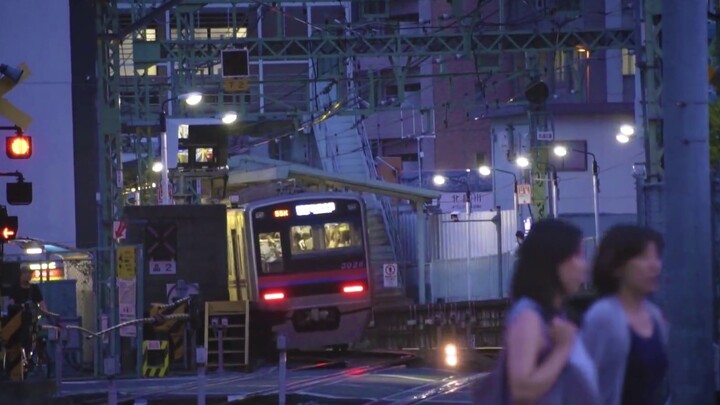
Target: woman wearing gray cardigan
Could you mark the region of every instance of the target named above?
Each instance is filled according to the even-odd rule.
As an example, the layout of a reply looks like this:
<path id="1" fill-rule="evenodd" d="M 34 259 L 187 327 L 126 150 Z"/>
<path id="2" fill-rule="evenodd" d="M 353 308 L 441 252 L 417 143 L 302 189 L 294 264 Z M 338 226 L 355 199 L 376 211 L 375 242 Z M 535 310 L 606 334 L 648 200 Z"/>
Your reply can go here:
<path id="1" fill-rule="evenodd" d="M 612 228 L 605 235 L 598 249 L 593 270 L 593 282 L 601 297 L 585 314 L 582 327 L 582 337 L 588 352 L 596 363 L 600 393 L 603 405 L 646 405 L 663 403 L 659 393 L 667 370 L 667 336 L 666 323 L 659 309 L 647 299 L 658 289 L 661 266 L 662 236 L 651 229 L 632 225 L 620 225 Z"/>

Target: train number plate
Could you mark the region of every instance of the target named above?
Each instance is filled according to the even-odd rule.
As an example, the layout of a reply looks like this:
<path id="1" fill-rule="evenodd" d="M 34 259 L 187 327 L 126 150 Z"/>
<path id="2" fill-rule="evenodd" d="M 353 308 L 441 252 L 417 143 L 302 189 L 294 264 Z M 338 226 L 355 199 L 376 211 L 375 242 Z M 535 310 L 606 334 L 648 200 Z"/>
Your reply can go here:
<path id="1" fill-rule="evenodd" d="M 348 270 L 355 269 L 364 268 L 364 261 L 355 261 L 351 262 L 345 262 L 341 263 L 341 270 Z"/>

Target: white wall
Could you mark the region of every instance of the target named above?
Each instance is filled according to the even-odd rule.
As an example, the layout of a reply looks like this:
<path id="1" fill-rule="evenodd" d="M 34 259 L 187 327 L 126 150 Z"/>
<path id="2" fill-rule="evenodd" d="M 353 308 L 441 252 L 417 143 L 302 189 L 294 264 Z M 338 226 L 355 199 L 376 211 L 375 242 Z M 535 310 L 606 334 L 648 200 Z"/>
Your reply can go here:
<path id="1" fill-rule="evenodd" d="M 614 138 L 623 123 L 633 124 L 633 116 L 596 116 L 555 117 L 555 136 L 558 141 L 567 140 L 587 140 L 588 151 L 596 155 L 599 166 L 600 191 L 599 198 L 599 210 L 601 214 L 636 214 L 636 200 L 635 183 L 632 174 L 632 164 L 644 161 L 644 153 L 641 141 L 636 138 L 627 144 L 619 144 Z M 588 159 L 588 170 L 584 172 L 558 172 L 559 184 L 558 214 L 593 214 L 591 159 Z M 527 134 L 527 119 L 523 118 L 507 119 L 493 121 L 492 129 L 495 135 L 493 145 L 495 167 L 521 174 L 506 158 L 507 150 L 506 128 L 508 123 L 514 121 L 516 133 Z M 506 209 L 512 206 L 512 177 L 498 172 L 495 177 L 496 183 L 496 197 L 499 204 Z M 527 149 L 527 136 L 522 146 Z M 527 214 L 527 207 L 522 211 Z"/>
<path id="2" fill-rule="evenodd" d="M 73 151 L 73 133 L 71 91 L 71 62 L 68 0 L 0 0 L 0 63 L 16 66 L 23 62 L 29 66 L 32 75 L 4 97 L 13 104 L 34 118 L 26 133 L 33 136 L 34 154 L 29 160 L 8 160 L 3 149 L 0 155 L 0 171 L 21 171 L 34 186 L 33 205 L 8 207 L 10 214 L 19 216 L 20 226 L 18 234 L 70 245 L 75 245 L 75 213 Z M 0 186 L 0 204 L 6 204 L 4 184 Z M 4 118 L 0 117 L 0 125 L 13 125 Z M 4 137 L 12 133 L 1 131 L 0 136 L 4 144 Z M 93 212 L 87 215 L 97 215 Z"/>

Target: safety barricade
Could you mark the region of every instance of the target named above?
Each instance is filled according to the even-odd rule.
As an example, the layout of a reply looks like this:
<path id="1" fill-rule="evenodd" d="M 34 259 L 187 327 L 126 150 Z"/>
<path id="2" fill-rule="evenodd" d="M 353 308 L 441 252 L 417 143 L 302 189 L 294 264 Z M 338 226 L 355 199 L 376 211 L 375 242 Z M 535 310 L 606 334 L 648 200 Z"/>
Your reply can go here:
<path id="1" fill-rule="evenodd" d="M 0 342 L 2 342 L 3 356 L 3 373 L 13 381 L 23 381 L 25 377 L 24 363 L 23 358 L 23 341 L 27 334 L 30 326 L 23 323 L 23 317 L 24 313 L 21 307 L 14 307 L 8 311 L 8 315 L 0 318 Z"/>
<path id="2" fill-rule="evenodd" d="M 148 377 L 152 378 L 159 377 L 163 377 L 167 375 L 170 362 L 170 354 L 168 341 L 149 340 L 143 341 L 143 360 L 142 371 L 143 377 Z"/>
<path id="3" fill-rule="evenodd" d="M 169 342 L 172 355 L 171 359 L 174 361 L 182 360 L 186 352 L 185 346 L 186 332 L 186 324 L 184 320 L 178 319 L 167 319 L 167 320 L 154 326 L 155 332 L 159 334 L 159 337 L 166 338 Z M 189 300 L 183 300 L 171 305 L 152 305 L 149 312 L 151 317 L 187 314 Z"/>

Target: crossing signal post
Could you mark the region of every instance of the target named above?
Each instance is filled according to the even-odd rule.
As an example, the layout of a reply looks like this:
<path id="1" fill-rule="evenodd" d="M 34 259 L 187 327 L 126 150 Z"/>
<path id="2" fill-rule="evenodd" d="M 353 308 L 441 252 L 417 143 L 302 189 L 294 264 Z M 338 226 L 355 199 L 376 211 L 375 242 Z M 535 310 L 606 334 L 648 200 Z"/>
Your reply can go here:
<path id="1" fill-rule="evenodd" d="M 16 131 L 14 135 L 6 137 L 6 154 L 9 159 L 29 159 L 32 155 L 33 146 L 32 145 L 32 137 L 24 134 L 21 127 L 16 125 L 12 126 L 0 126 L 0 130 L 11 130 Z M 0 176 L 9 177 L 17 177 L 17 183 L 8 183 L 6 191 L 8 203 L 12 205 L 27 205 L 32 203 L 32 183 L 26 182 L 23 176 L 19 171 L 14 172 L 0 173 Z M 1 234 L 0 238 L 4 238 Z"/>

